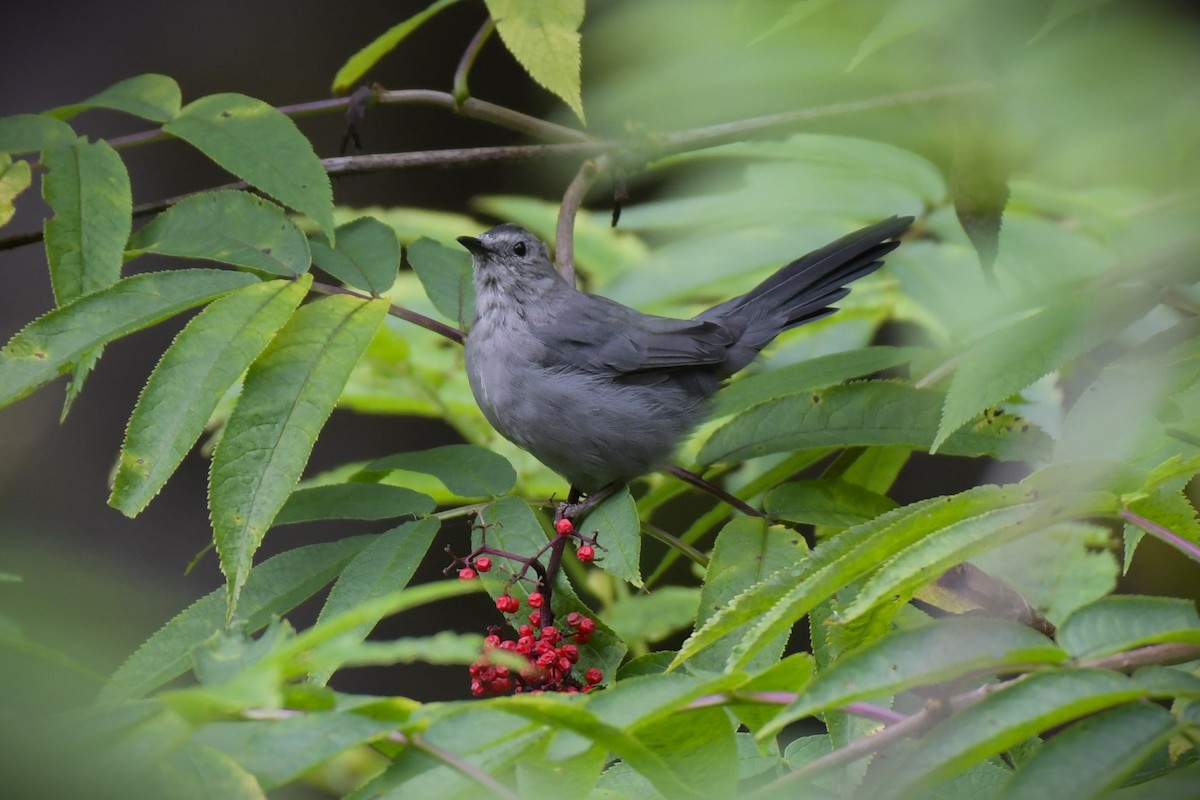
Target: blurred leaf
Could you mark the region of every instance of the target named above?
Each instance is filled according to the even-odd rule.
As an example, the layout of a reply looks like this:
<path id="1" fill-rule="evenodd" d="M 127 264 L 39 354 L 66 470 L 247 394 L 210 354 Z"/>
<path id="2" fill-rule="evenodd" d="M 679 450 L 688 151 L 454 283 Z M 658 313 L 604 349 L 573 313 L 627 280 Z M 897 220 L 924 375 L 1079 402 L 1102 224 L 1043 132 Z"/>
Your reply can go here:
<path id="1" fill-rule="evenodd" d="M 151 73 L 147 73 L 120 81 L 79 103 L 58 107 L 45 113 L 50 116 L 66 120 L 87 109 L 103 108 L 127 113 L 153 122 L 164 123 L 175 117 L 179 113 L 181 105 L 181 92 L 176 82 L 168 76 Z"/>
<path id="2" fill-rule="evenodd" d="M 286 277 L 296 277 L 307 272 L 310 264 L 309 245 L 304 235 L 279 207 L 269 201 L 241 191 L 224 190 L 193 195 L 170 207 L 134 234 L 128 245 L 134 253 L 147 252 L 179 257 L 208 259 Z"/>
<path id="3" fill-rule="evenodd" d="M 77 138 L 72 128 L 64 122 L 48 116 L 33 114 L 17 114 L 0 118 L 0 152 L 14 155 L 45 150 L 53 147 L 68 146 Z"/>
<path id="4" fill-rule="evenodd" d="M 422 11 L 389 29 L 355 54 L 339 69 L 333 80 L 331 90 L 336 95 L 344 95 L 377 62 L 394 48 L 413 31 L 436 13 L 459 0 L 437 0 Z"/>
<path id="5" fill-rule="evenodd" d="M 847 380 L 868 375 L 906 363 L 918 352 L 917 348 L 882 346 L 871 346 L 817 357 L 747 376 L 728 385 L 718 394 L 715 416 L 737 413 L 761 402 L 790 394 L 797 394 L 841 383 Z"/>
<path id="6" fill-rule="evenodd" d="M 381 484 L 352 482 L 301 488 L 293 491 L 275 519 L 275 526 L 316 520 L 337 519 L 380 520 L 412 515 L 421 516 L 433 511 L 436 505 L 431 497 L 404 487 Z"/>
<path id="7" fill-rule="evenodd" d="M 662 719 L 637 727 L 636 734 L 639 742 L 661 758 L 667 769 L 684 780 L 691 791 L 685 794 L 672 796 L 704 798 L 735 796 L 739 772 L 738 751 L 734 736 L 735 727 L 724 709 L 708 708 L 688 712 L 685 725 L 675 718 Z M 669 785 L 660 769 L 649 770 L 644 767 L 638 770 L 663 790 Z"/>
<path id="8" fill-rule="evenodd" d="M 423 285 L 430 300 L 442 315 L 457 324 L 460 329 L 465 329 L 472 319 L 475 299 L 471 257 L 465 250 L 448 248 L 430 239 L 423 237 L 409 246 L 406 252 L 407 259 Z"/>
<path id="9" fill-rule="evenodd" d="M 794 0 L 786 11 L 782 12 L 773 25 L 750 42 L 750 46 L 781 32 L 804 21 L 809 17 L 819 12 L 839 0 Z"/>
<path id="10" fill-rule="evenodd" d="M 295 312 L 248 371 L 237 406 L 227 422 L 211 466 L 209 499 L 215 542 L 229 590 L 229 618 L 236 613 L 239 594 L 251 566 L 253 554 L 300 477 L 317 436 L 334 407 L 351 370 L 386 315 L 387 304 L 381 300 L 367 301 L 336 295 L 307 304 Z"/>
<path id="11" fill-rule="evenodd" d="M 1196 510 L 1188 496 L 1183 490 L 1161 486 L 1150 494 L 1139 498 L 1128 505 L 1130 511 L 1164 527 L 1192 544 L 1200 545 L 1200 523 Z"/>
<path id="12" fill-rule="evenodd" d="M 401 453 L 375 460 L 365 468 L 364 472 L 384 472 L 392 470 L 402 470 L 432 474 L 453 493 L 464 498 L 500 496 L 509 491 L 517 481 L 515 471 L 506 459 L 486 449 L 471 445 L 447 445 L 426 450 Z"/>
<path id="13" fill-rule="evenodd" d="M 353 635 L 337 638 L 308 654 L 307 661 L 314 675 L 329 673 L 344 667 L 373 666 L 388 666 L 399 664 L 422 663 L 436 665 L 469 665 L 478 660 L 485 646 L 484 636 L 480 634 L 443 631 L 428 637 L 410 637 L 387 641 L 369 640 L 357 641 L 358 637 Z M 492 655 L 494 662 L 503 662 L 504 654 Z M 516 662 L 524 661 L 520 656 L 508 656 Z"/>
<path id="14" fill-rule="evenodd" d="M 694 587 L 664 586 L 650 591 L 645 594 L 634 594 L 618 599 L 608 610 L 605 616 L 606 620 L 620 638 L 625 641 L 638 640 L 650 643 L 660 641 L 675 632 L 688 627 L 692 624 L 700 598 L 700 590 Z"/>
<path id="15" fill-rule="evenodd" d="M 1094 658 L 1159 643 L 1174 642 L 1200 644 L 1200 619 L 1192 601 L 1162 597 L 1130 596 L 1109 596 L 1101 599 L 1074 612 L 1062 625 L 1057 636 L 1059 643 L 1075 658 Z"/>
<path id="16" fill-rule="evenodd" d="M 388 291 L 395 281 L 401 258 L 400 249 L 395 234 L 390 227 L 371 217 L 363 217 L 337 227 L 337 248 L 330 248 L 327 243 L 319 239 L 310 240 L 309 245 L 314 263 L 339 281 L 368 292 L 377 297 Z"/>
<path id="17" fill-rule="evenodd" d="M 933 5 L 921 0 L 896 0 L 886 6 L 886 11 L 860 44 L 857 52 L 847 68 L 847 71 L 853 70 L 871 55 L 879 50 L 923 29 L 945 21 L 946 17 L 972 0 L 949 0 Z"/>
<path id="18" fill-rule="evenodd" d="M 601 548 L 597 564 L 606 572 L 637 587 L 642 587 L 640 568 L 641 538 L 641 528 L 636 505 L 627 487 L 623 487 L 606 499 L 578 524 L 581 534 L 596 538 Z"/>
<path id="19" fill-rule="evenodd" d="M 1113 0 L 1053 0 L 1053 4 L 1047 14 L 1045 22 L 1041 28 L 1029 42 L 1035 42 L 1068 20 L 1086 12 L 1094 11 Z"/>
<path id="20" fill-rule="evenodd" d="M 1069 656 L 1050 640 L 1022 624 L 1005 620 L 978 618 L 948 618 L 914 629 L 895 632 L 837 660 L 807 686 L 794 703 L 773 718 L 757 735 L 761 739 L 775 735 L 788 723 L 858 701 L 894 695 L 915 687 L 941 683 L 965 676 L 975 677 L 1025 671 L 1035 666 L 1058 664 Z"/>
<path id="21" fill-rule="evenodd" d="M 70 371 L 77 361 L 98 346 L 154 324 L 240 287 L 257 282 L 253 276 L 233 272 L 205 269 L 188 269 L 169 272 L 141 274 L 124 279 L 109 288 L 81 297 L 40 317 L 16 334 L 0 352 L 0 405 L 6 405 L 25 396 L 60 374 Z"/>
<path id="22" fill-rule="evenodd" d="M 790 482 L 777 487 L 768 494 L 764 501 L 764 510 L 772 516 L 795 522 L 844 528 L 863 523 L 897 507 L 896 503 L 884 495 L 880 495 L 843 480 L 823 478 L 821 479 Z"/>
<path id="23" fill-rule="evenodd" d="M 784 692 L 801 693 L 813 678 L 816 666 L 813 656 L 806 652 L 798 652 L 787 656 L 756 675 L 738 688 L 738 693 L 743 696 L 749 696 L 756 692 Z M 756 732 L 781 710 L 780 706 L 760 704 L 751 702 L 732 708 L 737 716 L 752 732 Z"/>
<path id="24" fill-rule="evenodd" d="M 793 569 L 808 558 L 807 548 L 799 534 L 777 526 L 768 526 L 763 520 L 740 517 L 728 523 L 718 534 L 707 568 L 694 629 L 699 632 L 738 596 L 779 571 Z M 697 655 L 691 663 L 701 670 L 722 671 L 729 654 L 737 644 L 743 631 L 735 627 L 728 630 L 726 636 Z M 750 670 L 764 669 L 779 660 L 789 636 L 784 632 L 763 645 L 762 654 L 749 663 Z"/>
<path id="25" fill-rule="evenodd" d="M 977 252 L 984 274 L 991 280 L 999 246 L 999 238 L 1003 214 L 1009 200 L 1010 160 L 1000 142 L 1000 133 L 993 127 L 985 131 L 978 127 L 961 133 L 954 149 L 951 183 L 951 193 L 957 218 Z"/>
<path id="26" fill-rule="evenodd" d="M 578 31 L 584 17 L 584 0 L 485 0 L 490 15 L 505 46 L 538 84 L 562 98 L 581 121 L 585 122 L 580 85 L 580 37 Z"/>
<path id="27" fill-rule="evenodd" d="M 756 405 L 720 426 L 703 445 L 697 459 L 705 464 L 743 460 L 772 453 L 829 446 L 839 447 L 901 444 L 927 450 L 934 442 L 942 397 L 938 393 L 898 382 L 874 380 L 824 388 L 800 395 L 790 395 Z M 992 455 L 1000 459 L 1036 461 L 1044 457 L 1049 441 L 1042 432 L 1014 415 L 985 413 L 969 427 L 953 434 L 941 444 L 940 452 L 950 455 Z"/>
<path id="28" fill-rule="evenodd" d="M 270 558 L 252 569 L 243 589 L 240 608 L 245 632 L 251 633 L 265 627 L 271 618 L 288 612 L 331 581 L 355 555 L 373 540 L 367 536 L 358 536 L 331 542 L 297 547 Z M 193 650 L 223 627 L 227 605 L 226 589 L 222 587 L 206 595 L 173 618 L 141 646 L 113 675 L 100 692 L 99 699 L 101 703 L 141 697 L 183 673 L 190 667 Z"/>
<path id="29" fill-rule="evenodd" d="M 266 795 L 253 776 L 228 755 L 216 749 L 199 743 L 189 742 L 170 755 L 161 765 L 162 779 L 161 788 L 164 800 L 266 800 Z"/>
<path id="30" fill-rule="evenodd" d="M 31 183 L 31 172 L 29 162 L 24 160 L 13 161 L 7 153 L 0 153 L 0 228 L 9 223 L 15 213 L 15 199 L 27 189 Z"/>
<path id="31" fill-rule="evenodd" d="M 288 117 L 264 102 L 241 94 L 225 93 L 206 96 L 186 105 L 163 129 L 193 145 L 220 166 L 284 204 L 311 217 L 333 243 L 335 238 L 331 187 L 325 171 L 308 140 Z"/>
<path id="32" fill-rule="evenodd" d="M 405 587 L 412 578 L 436 535 L 440 525 L 437 519 L 427 518 L 422 520 L 405 523 L 380 535 L 348 564 L 331 591 L 319 615 L 317 624 L 373 599 Z M 363 641 L 378 621 L 374 619 L 358 627 L 341 639 L 341 643 Z M 318 684 L 325 684 L 339 665 L 327 664 L 311 673 L 310 680 Z"/>
<path id="33" fill-rule="evenodd" d="M 162 357 L 139 396 L 128 424 L 108 504 L 131 517 L 142 511 L 170 477 L 201 434 L 222 397 L 286 322 L 307 292 L 311 275 L 296 281 L 271 281 L 247 286 L 213 302 L 183 329 Z"/>

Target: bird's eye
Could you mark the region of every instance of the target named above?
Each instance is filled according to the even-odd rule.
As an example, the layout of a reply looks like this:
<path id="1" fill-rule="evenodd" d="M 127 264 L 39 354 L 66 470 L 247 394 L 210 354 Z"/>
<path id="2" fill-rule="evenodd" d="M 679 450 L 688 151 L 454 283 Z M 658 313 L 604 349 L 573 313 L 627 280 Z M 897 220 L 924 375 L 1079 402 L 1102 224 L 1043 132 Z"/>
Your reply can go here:
<path id="1" fill-rule="evenodd" d="M 520 257 L 524 257 L 526 254 L 526 246 L 524 242 L 517 242 L 513 247 L 513 251 L 516 256 Z"/>

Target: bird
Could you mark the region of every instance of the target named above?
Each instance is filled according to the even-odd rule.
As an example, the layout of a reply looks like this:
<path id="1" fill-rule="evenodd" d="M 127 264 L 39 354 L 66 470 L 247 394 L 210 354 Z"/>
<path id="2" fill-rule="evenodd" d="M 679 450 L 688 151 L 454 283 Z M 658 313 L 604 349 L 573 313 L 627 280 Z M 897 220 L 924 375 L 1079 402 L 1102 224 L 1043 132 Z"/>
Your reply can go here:
<path id="1" fill-rule="evenodd" d="M 565 479 L 570 485 L 567 502 L 559 506 L 558 517 L 579 518 L 620 486 L 667 465 L 680 443 L 711 414 L 713 398 L 725 380 L 749 365 L 781 332 L 835 313 L 833 305 L 849 293 L 848 285 L 879 268 L 914 218 L 895 216 L 847 235 L 789 263 L 745 293 L 714 306 L 687 320 L 649 315 L 599 295 L 581 291 L 558 272 L 540 238 L 514 223 L 498 224 L 476 237 L 460 236 L 456 240 L 471 253 L 475 294 L 474 313 L 465 341 L 465 369 L 476 403 L 495 430 Z"/>

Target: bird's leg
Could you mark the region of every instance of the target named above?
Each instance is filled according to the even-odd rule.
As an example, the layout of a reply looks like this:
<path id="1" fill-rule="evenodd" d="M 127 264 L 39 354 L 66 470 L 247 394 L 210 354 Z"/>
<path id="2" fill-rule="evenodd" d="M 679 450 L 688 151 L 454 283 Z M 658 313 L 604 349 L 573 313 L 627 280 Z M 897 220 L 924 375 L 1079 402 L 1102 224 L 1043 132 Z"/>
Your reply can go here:
<path id="1" fill-rule="evenodd" d="M 573 485 L 570 489 L 567 502 L 558 504 L 555 514 L 555 522 L 564 519 L 570 520 L 573 524 L 580 521 L 596 507 L 609 497 L 624 484 L 620 482 L 615 482 L 588 494 L 581 502 L 582 492 Z"/>

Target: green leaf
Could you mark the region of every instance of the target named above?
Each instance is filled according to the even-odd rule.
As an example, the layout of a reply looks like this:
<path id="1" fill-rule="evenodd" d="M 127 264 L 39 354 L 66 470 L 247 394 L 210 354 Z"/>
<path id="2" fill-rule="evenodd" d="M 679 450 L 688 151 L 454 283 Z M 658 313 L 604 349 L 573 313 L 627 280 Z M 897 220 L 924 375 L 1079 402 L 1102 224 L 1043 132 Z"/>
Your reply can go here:
<path id="1" fill-rule="evenodd" d="M 381 534 L 347 566 L 333 588 L 318 618 L 318 624 L 346 611 L 406 586 L 412 578 L 435 537 L 440 525 L 438 519 L 428 518 L 419 521 L 409 522 Z M 348 633 L 347 639 L 354 642 L 363 641 L 378 620 L 374 619 Z M 337 666 L 329 665 L 311 674 L 312 683 L 325 684 Z"/>
<path id="2" fill-rule="evenodd" d="M 843 528 L 863 523 L 897 507 L 896 503 L 886 496 L 874 493 L 852 483 L 837 479 L 824 478 L 814 480 L 794 481 L 780 486 L 768 493 L 764 502 L 764 510 L 772 516 L 794 522 Z"/>
<path id="3" fill-rule="evenodd" d="M 329 180 L 310 143 L 288 117 L 264 102 L 241 94 L 225 93 L 203 97 L 185 106 L 163 129 L 193 145 L 223 168 L 273 197 L 281 203 L 311 217 L 331 241 L 335 240 L 332 193 Z"/>
<path id="4" fill-rule="evenodd" d="M 509 491 L 516 483 L 516 473 L 505 458 L 489 450 L 472 445 L 447 445 L 426 450 L 401 453 L 375 460 L 365 468 L 364 472 L 382 472 L 394 470 L 403 470 L 430 474 L 436 477 L 452 492 L 461 497 L 467 498 L 500 496 Z"/>
<path id="5" fill-rule="evenodd" d="M 706 798 L 735 796 L 738 778 L 737 747 L 734 737 L 734 728 L 725 710 L 717 707 L 687 712 L 685 724 L 680 724 L 680 718 L 670 717 L 639 726 L 635 733 L 640 744 L 660 756 L 673 777 L 679 776 L 691 790 L 692 796 Z M 641 768 L 640 772 L 664 790 L 669 784 L 658 771 Z"/>
<path id="6" fill-rule="evenodd" d="M 306 276 L 296 281 L 272 281 L 247 286 L 213 302 L 185 327 L 161 358 L 142 391 L 128 424 L 108 504 L 131 517 L 142 511 L 170 477 L 201 434 L 223 396 L 289 318 L 306 293 L 312 277 Z"/>
<path id="7" fill-rule="evenodd" d="M 786 656 L 737 688 L 739 695 L 745 696 L 757 692 L 790 692 L 797 693 L 803 690 L 812 679 L 816 667 L 814 657 L 805 651 Z M 751 731 L 756 732 L 772 718 L 781 709 L 777 706 L 754 703 L 748 703 L 732 708 L 738 717 Z"/>
<path id="8" fill-rule="evenodd" d="M 788 395 L 820 389 L 907 363 L 918 352 L 918 348 L 882 346 L 872 346 L 822 356 L 748 376 L 729 385 L 718 394 L 715 416 L 741 412 L 761 402 Z"/>
<path id="9" fill-rule="evenodd" d="M 124 112 L 153 122 L 164 123 L 178 115 L 181 105 L 181 92 L 176 82 L 168 76 L 148 73 L 120 81 L 79 103 L 53 109 L 46 114 L 65 121 L 85 110 L 93 108 L 104 108 Z"/>
<path id="10" fill-rule="evenodd" d="M 363 217 L 337 227 L 337 248 L 331 248 L 322 240 L 313 240 L 309 243 L 314 263 L 326 272 L 343 283 L 369 292 L 374 296 L 379 296 L 390 289 L 396 279 L 401 258 L 400 248 L 395 233 L 390 227 L 371 217 Z"/>
<path id="11" fill-rule="evenodd" d="M 1036 673 L 999 690 L 944 722 L 927 735 L 907 758 L 890 763 L 890 769 L 879 771 L 873 783 L 864 788 L 880 800 L 921 795 L 924 790 L 962 771 L 972 764 L 1010 748 L 1047 729 L 1147 695 L 1128 678 L 1115 672 L 1075 669 Z"/>
<path id="12" fill-rule="evenodd" d="M 332 519 L 383 520 L 410 515 L 421 516 L 430 513 L 436 506 L 435 501 L 427 495 L 404 487 L 370 483 L 340 483 L 294 490 L 275 519 L 274 525 Z"/>
<path id="13" fill-rule="evenodd" d="M 844 532 L 816 548 L 807 560 L 769 575 L 735 597 L 699 627 L 679 651 L 672 667 L 686 662 L 727 635 L 735 633 L 740 641 L 730 656 L 740 663 L 790 629 L 794 623 L 842 588 L 862 578 L 898 549 L 957 522 L 998 510 L 1027 504 L 1033 497 L 1028 489 L 1020 486 L 981 486 L 954 496 L 929 499 L 900 508 Z"/>
<path id="14" fill-rule="evenodd" d="M 622 487 L 593 510 L 579 525 L 580 533 L 596 538 L 603 550 L 596 564 L 607 572 L 638 587 L 643 586 L 640 570 L 641 528 L 636 505 L 627 487 Z"/>
<path id="15" fill-rule="evenodd" d="M 1093 11 L 1113 0 L 1054 0 L 1043 25 L 1030 41 L 1032 43 L 1037 41 L 1067 20 L 1086 12 Z"/>
<path id="16" fill-rule="evenodd" d="M 221 750 L 256 777 L 263 788 L 269 790 L 297 779 L 305 772 L 353 746 L 370 742 L 395 730 L 398 724 L 390 720 L 369 718 L 355 713 L 325 713 L 305 714 L 275 721 L 223 722 L 203 726 L 192 739 Z"/>
<path id="17" fill-rule="evenodd" d="M 1196 509 L 1186 493 L 1181 489 L 1168 486 L 1160 486 L 1152 492 L 1131 502 L 1128 507 L 1130 511 L 1168 529 L 1190 543 L 1200 546 L 1200 521 L 1197 517 Z"/>
<path id="18" fill-rule="evenodd" d="M 633 594 L 617 599 L 605 614 L 606 621 L 623 641 L 656 642 L 691 625 L 695 617 L 700 595 L 697 587 L 665 586 L 651 590 L 645 594 Z"/>
<path id="19" fill-rule="evenodd" d="M 585 121 L 581 98 L 580 77 L 580 37 L 578 31 L 584 17 L 584 0 L 540 0 L 536 3 L 525 0 L 485 0 L 491 17 L 496 23 L 497 31 L 507 48 L 537 83 L 563 99 L 581 121 Z"/>
<path id="20" fill-rule="evenodd" d="M 141 274 L 124 279 L 109 288 L 81 297 L 42 316 L 17 333 L 0 352 L 0 406 L 14 402 L 60 374 L 70 371 L 80 359 L 97 347 L 213 299 L 235 289 L 258 281 L 253 276 L 220 270 L 188 269 L 168 272 Z"/>
<path id="21" fill-rule="evenodd" d="M 307 238 L 277 205 L 245 192 L 227 190 L 199 194 L 186 198 L 162 213 L 134 234 L 128 246 L 136 253 L 147 252 L 179 257 L 207 259 L 285 277 L 296 277 L 307 272 L 311 260 Z"/>
<path id="22" fill-rule="evenodd" d="M 979 617 L 945 619 L 914 629 L 897 631 L 837 660 L 814 680 L 788 708 L 776 716 L 758 734 L 760 739 L 775 735 L 786 725 L 794 721 L 869 698 L 890 696 L 915 687 L 939 683 L 967 676 L 973 677 L 1025 671 L 1035 666 L 1055 664 L 1067 659 L 1067 654 L 1044 636 L 1021 624 L 1004 620 Z"/>
<path id="23" fill-rule="evenodd" d="M 1113 496 L 1101 493 L 1051 498 L 1044 502 L 995 510 L 956 522 L 912 544 L 897 548 L 862 587 L 851 603 L 842 610 L 838 621 L 843 624 L 851 623 L 883 603 L 906 602 L 919 587 L 933 580 L 950 567 L 1006 542 L 1013 541 L 1054 524 L 1077 518 L 1111 513 L 1116 500 Z"/>
<path id="24" fill-rule="evenodd" d="M 704 464 L 739 461 L 772 453 L 823 447 L 867 446 L 900 444 L 928 450 L 934 442 L 942 399 L 939 393 L 892 381 L 864 381 L 812 391 L 802 395 L 790 395 L 756 405 L 720 426 L 703 445 L 697 459 Z M 985 413 L 971 426 L 952 435 L 939 448 L 946 455 L 990 455 L 1003 459 L 1037 460 L 1047 452 L 1049 439 L 1039 430 L 1014 415 Z"/>
<path id="25" fill-rule="evenodd" d="M 457 323 L 460 329 L 465 329 L 472 317 L 475 297 L 471 258 L 465 250 L 448 248 L 430 239 L 422 237 L 408 247 L 406 253 L 407 259 L 420 280 L 429 299 L 443 316 Z"/>
<path id="26" fill-rule="evenodd" d="M 1172 642 L 1200 644 L 1200 618 L 1192 601 L 1163 597 L 1122 595 L 1106 597 L 1076 611 L 1062 624 L 1057 636 L 1060 645 L 1076 658 L 1095 658 L 1152 644 Z"/>
<path id="27" fill-rule="evenodd" d="M 217 749 L 193 742 L 187 742 L 164 760 L 161 766 L 161 788 L 163 800 L 267 800 L 267 796 L 252 775 L 241 767 L 233 758 Z"/>
<path id="28" fill-rule="evenodd" d="M 10 156 L 6 153 L 0 153 L 0 228 L 9 223 L 15 213 L 15 199 L 31 185 L 31 169 L 28 161 L 20 160 L 13 162 Z"/>
<path id="29" fill-rule="evenodd" d="M 1111 338 L 1149 310 L 1155 302 L 1150 294 L 1122 287 L 1120 299 L 1082 290 L 1067 294 L 1062 302 L 1048 306 L 1001 329 L 992 331 L 959 359 L 945 399 L 945 405 L 932 449 L 945 452 L 943 444 L 959 428 L 986 408 L 1024 389 L 1039 379 Z"/>
<path id="30" fill-rule="evenodd" d="M 895 42 L 912 35 L 924 28 L 941 22 L 958 7 L 966 4 L 970 0 L 949 0 L 932 6 L 922 0 L 899 0 L 886 6 L 886 11 L 862 41 L 854 57 L 848 66 L 847 71 L 852 70 L 877 51 Z"/>
<path id="31" fill-rule="evenodd" d="M 1058 733 L 1041 747 L 1012 777 L 1004 789 L 1001 800 L 1059 800 L 1063 798 L 1086 798 L 1100 796 L 1105 790 L 1119 786 L 1136 768 L 1161 748 L 1177 729 L 1177 723 L 1168 711 L 1151 704 L 1130 704 L 1087 718 Z"/>
<path id="32" fill-rule="evenodd" d="M 332 91 L 335 95 L 343 95 L 378 61 L 395 47 L 414 30 L 439 11 L 459 1 L 457 0 L 438 0 L 424 10 L 391 28 L 352 56 L 338 71 L 333 80 Z"/>
<path id="33" fill-rule="evenodd" d="M 333 409 L 351 371 L 385 317 L 388 303 L 379 300 L 367 301 L 336 295 L 305 305 L 296 312 L 249 369 L 240 399 L 227 423 L 215 453 L 210 478 L 209 501 L 216 545 L 229 590 L 229 617 L 233 618 L 242 586 L 250 569 L 254 552 L 301 475 L 319 431 Z"/>
<path id="34" fill-rule="evenodd" d="M 410 637 L 387 641 L 353 641 L 358 637 L 350 636 L 337 638 L 306 655 L 306 663 L 314 675 L 327 673 L 346 666 L 388 666 L 398 664 L 422 663 L 438 665 L 469 665 L 478 660 L 485 646 L 484 635 L 475 633 L 463 634 L 444 631 L 428 637 Z M 521 656 L 510 656 L 520 666 Z M 504 656 L 494 656 L 498 661 Z"/>
<path id="35" fill-rule="evenodd" d="M 245 631 L 251 633 L 265 627 L 274 616 L 286 613 L 330 582 L 352 558 L 372 541 L 372 536 L 357 536 L 336 541 L 298 547 L 271 558 L 252 569 L 243 589 L 240 607 Z M 223 627 L 227 605 L 226 590 L 221 587 L 194 603 L 167 623 L 126 660 L 100 692 L 99 699 L 101 703 L 141 697 L 183 673 L 191 666 L 193 651 Z"/>
<path id="36" fill-rule="evenodd" d="M 806 546 L 798 533 L 781 527 L 769 526 L 763 520 L 741 516 L 728 523 L 718 534 L 706 572 L 695 629 L 700 631 L 736 597 L 778 571 L 795 566 L 807 558 Z M 692 663 L 701 670 L 723 671 L 728 656 L 740 638 L 740 631 L 731 628 L 726 637 L 698 655 Z M 751 669 L 764 669 L 779 659 L 788 638 L 785 631 L 764 645 L 763 653 L 747 665 Z"/>
<path id="37" fill-rule="evenodd" d="M 64 122 L 48 116 L 33 114 L 18 114 L 0 118 L 0 152 L 14 155 L 45 150 L 49 148 L 70 145 L 77 137 L 72 128 Z"/>

